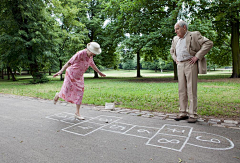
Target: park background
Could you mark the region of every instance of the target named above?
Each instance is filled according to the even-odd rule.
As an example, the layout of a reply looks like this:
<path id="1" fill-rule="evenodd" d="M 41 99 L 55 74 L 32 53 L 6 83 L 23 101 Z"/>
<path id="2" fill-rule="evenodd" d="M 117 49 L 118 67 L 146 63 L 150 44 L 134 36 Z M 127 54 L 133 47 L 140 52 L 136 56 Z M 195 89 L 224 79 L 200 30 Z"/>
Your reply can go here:
<path id="1" fill-rule="evenodd" d="M 107 102 L 114 102 L 118 107 L 172 113 L 178 112 L 178 99 L 177 68 L 169 53 L 172 39 L 175 35 L 174 26 L 179 19 L 188 22 L 190 31 L 200 31 L 202 35 L 208 38 L 214 42 L 214 46 L 206 56 L 208 67 L 208 75 L 199 75 L 198 92 L 198 115 L 203 116 L 209 116 L 235 118 L 240 118 L 240 66 L 239 43 L 239 24 L 240 0 L 234 0 L 164 0 L 135 0 L 129 1 L 123 0 L 2 0 L 0 7 L 0 60 L 1 80 L 0 93 L 13 94 L 48 99 L 52 99 L 56 92 L 60 90 L 64 78 L 64 74 L 54 80 L 52 77 L 53 73 L 58 71 L 76 52 L 85 48 L 88 42 L 95 41 L 101 45 L 102 53 L 94 58 L 96 64 L 108 77 L 100 78 L 90 67 L 85 74 L 85 90 L 83 104 L 103 105 Z"/>

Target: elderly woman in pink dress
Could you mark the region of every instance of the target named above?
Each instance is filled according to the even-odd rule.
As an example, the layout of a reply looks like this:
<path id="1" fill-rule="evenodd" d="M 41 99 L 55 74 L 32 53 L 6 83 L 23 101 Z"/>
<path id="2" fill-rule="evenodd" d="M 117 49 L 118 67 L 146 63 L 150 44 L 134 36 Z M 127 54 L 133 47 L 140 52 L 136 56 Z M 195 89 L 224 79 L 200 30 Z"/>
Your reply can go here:
<path id="1" fill-rule="evenodd" d="M 56 74 L 52 76 L 55 77 L 61 74 L 66 70 L 65 75 L 64 83 L 63 84 L 60 92 L 55 94 L 54 100 L 54 104 L 56 104 L 59 98 L 61 98 L 66 101 L 69 102 L 76 104 L 76 109 L 75 118 L 82 120 L 85 118 L 80 115 L 80 104 L 81 106 L 84 90 L 84 77 L 83 75 L 90 65 L 100 76 L 105 77 L 106 75 L 101 72 L 96 66 L 93 60 L 93 56 L 94 56 L 101 53 L 101 49 L 99 44 L 95 42 L 91 42 L 87 44 L 87 48 L 78 52 L 64 65 L 60 71 L 56 73 Z"/>

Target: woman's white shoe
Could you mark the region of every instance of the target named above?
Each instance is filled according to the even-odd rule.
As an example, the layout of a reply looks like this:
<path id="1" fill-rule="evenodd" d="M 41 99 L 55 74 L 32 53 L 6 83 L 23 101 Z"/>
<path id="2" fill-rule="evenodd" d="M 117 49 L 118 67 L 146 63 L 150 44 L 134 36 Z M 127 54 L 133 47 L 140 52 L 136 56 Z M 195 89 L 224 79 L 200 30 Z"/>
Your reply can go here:
<path id="1" fill-rule="evenodd" d="M 54 104 L 56 104 L 59 98 L 58 94 L 59 95 L 58 91 L 55 95 L 54 100 Z"/>
<path id="2" fill-rule="evenodd" d="M 76 113 L 75 115 L 75 119 L 84 120 L 85 120 L 85 118 L 77 115 Z"/>

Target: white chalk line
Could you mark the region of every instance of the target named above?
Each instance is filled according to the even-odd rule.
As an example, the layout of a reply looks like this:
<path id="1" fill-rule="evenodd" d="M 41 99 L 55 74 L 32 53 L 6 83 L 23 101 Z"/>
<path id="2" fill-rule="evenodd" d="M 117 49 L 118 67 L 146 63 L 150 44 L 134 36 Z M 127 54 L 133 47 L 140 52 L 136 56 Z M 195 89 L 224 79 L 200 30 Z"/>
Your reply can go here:
<path id="1" fill-rule="evenodd" d="M 199 133 L 203 133 L 216 136 L 220 137 L 227 140 L 230 144 L 230 147 L 224 148 L 215 148 L 202 146 L 194 144 L 188 143 L 186 144 L 190 145 L 203 148 L 215 150 L 228 150 L 234 148 L 234 143 L 229 139 L 225 137 L 219 135 L 203 132 L 194 131 L 192 132 Z"/>

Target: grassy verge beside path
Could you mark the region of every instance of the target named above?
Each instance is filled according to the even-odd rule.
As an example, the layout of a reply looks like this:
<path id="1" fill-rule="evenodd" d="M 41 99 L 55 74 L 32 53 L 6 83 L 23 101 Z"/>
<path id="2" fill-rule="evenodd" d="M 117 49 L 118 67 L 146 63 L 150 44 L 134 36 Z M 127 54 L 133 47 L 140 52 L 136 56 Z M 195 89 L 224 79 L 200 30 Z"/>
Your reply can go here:
<path id="1" fill-rule="evenodd" d="M 85 89 L 83 101 L 83 104 L 105 105 L 105 102 L 114 102 L 117 107 L 155 111 L 169 113 L 177 113 L 179 105 L 178 98 L 178 85 L 177 81 L 174 81 L 171 73 L 160 76 L 138 78 L 130 77 L 115 77 L 114 75 L 119 76 L 123 76 L 113 72 L 106 71 L 105 73 L 111 77 L 94 79 L 86 74 L 85 81 Z M 217 74 L 201 75 L 199 76 L 198 89 L 198 114 L 202 116 L 214 116 L 219 118 L 223 117 L 234 118 L 240 118 L 240 79 L 229 79 L 230 74 L 221 72 Z M 29 84 L 29 78 L 15 82 L 4 80 L 0 80 L 0 93 L 12 94 L 24 96 L 36 97 L 46 99 L 53 99 L 55 93 L 61 89 L 63 81 L 58 81 L 58 79 L 51 79 L 50 83 L 38 84 Z M 145 71 L 146 76 L 150 76 L 151 74 Z M 129 72 L 131 77 L 134 72 Z"/>

